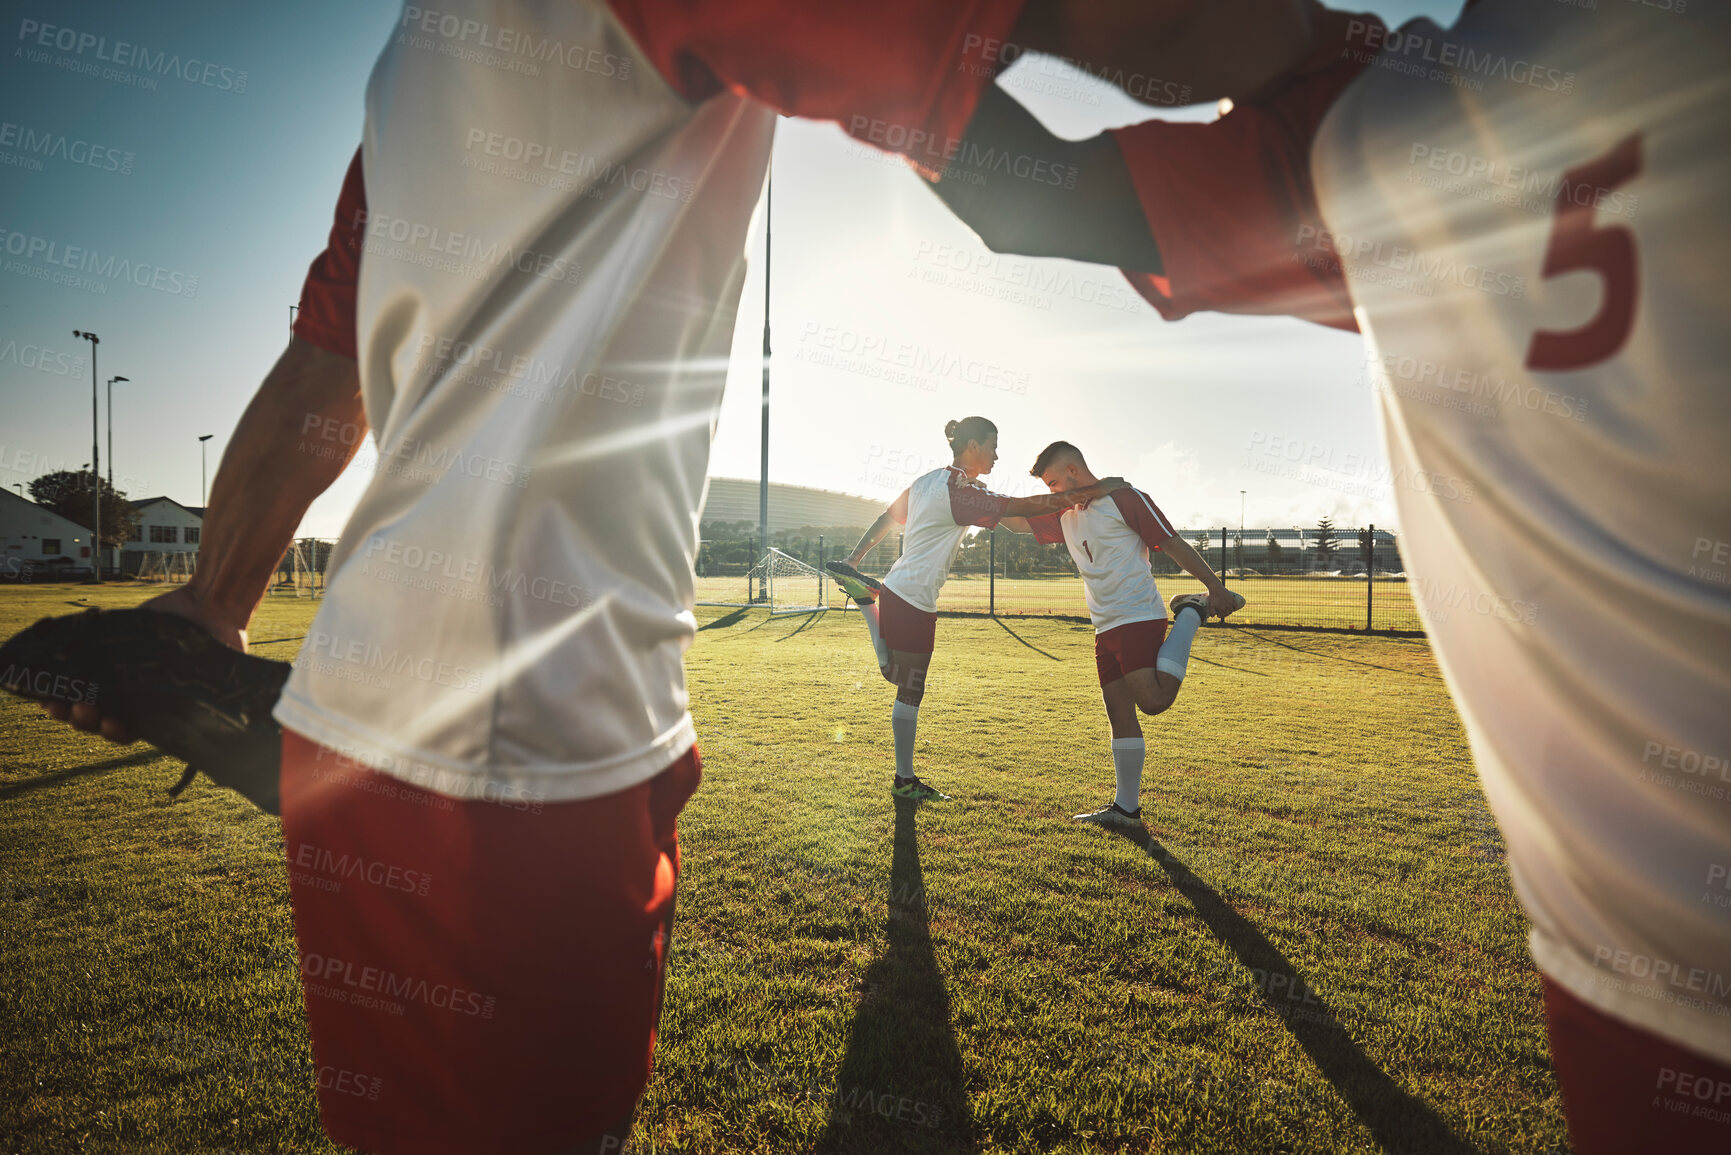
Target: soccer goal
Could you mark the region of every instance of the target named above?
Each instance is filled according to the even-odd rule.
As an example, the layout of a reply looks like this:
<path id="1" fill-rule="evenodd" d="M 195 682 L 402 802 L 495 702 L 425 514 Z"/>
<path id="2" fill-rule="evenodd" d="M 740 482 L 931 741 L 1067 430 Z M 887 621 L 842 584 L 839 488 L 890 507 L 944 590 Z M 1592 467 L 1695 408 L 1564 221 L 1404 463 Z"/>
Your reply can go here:
<path id="1" fill-rule="evenodd" d="M 757 604 L 767 604 L 772 614 L 810 612 L 827 608 L 826 598 L 834 583 L 819 570 L 772 547 L 764 559 L 750 570 L 748 585 Z"/>
<path id="2" fill-rule="evenodd" d="M 325 539 L 304 538 L 293 541 L 281 560 L 268 592 L 274 595 L 316 599 L 322 596 L 325 588 L 329 558 L 334 542 Z"/>
<path id="3" fill-rule="evenodd" d="M 151 551 L 143 554 L 138 565 L 137 580 L 142 582 L 161 583 L 184 583 L 191 578 L 196 562 L 196 554 L 191 551 Z"/>

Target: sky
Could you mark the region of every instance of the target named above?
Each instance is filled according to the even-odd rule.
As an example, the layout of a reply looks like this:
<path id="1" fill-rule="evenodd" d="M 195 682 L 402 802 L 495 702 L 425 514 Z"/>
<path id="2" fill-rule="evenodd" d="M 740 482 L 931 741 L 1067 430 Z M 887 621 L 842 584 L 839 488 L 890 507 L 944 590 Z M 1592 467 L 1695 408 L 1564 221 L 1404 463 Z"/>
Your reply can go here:
<path id="1" fill-rule="evenodd" d="M 0 484 L 12 489 L 52 470 L 84 468 L 91 453 L 91 346 L 72 331 L 97 332 L 103 471 L 109 473 L 105 382 L 114 375 L 113 476 L 123 492 L 202 505 L 200 435 L 207 434 L 211 475 L 251 394 L 282 349 L 307 265 L 323 247 L 342 174 L 360 136 L 365 80 L 401 6 L 381 0 L 302 0 L 294 6 L 25 0 L 9 7 L 0 80 Z M 999 425 L 1001 462 L 989 482 L 1006 493 L 1032 492 L 1026 469 L 1042 445 L 1059 436 L 1081 446 L 1098 473 L 1128 476 L 1181 525 L 1311 525 L 1327 514 L 1339 525 L 1396 525 L 1360 338 L 1289 319 L 1207 315 L 1164 323 L 1110 267 L 992 255 L 903 165 L 864 149 L 827 124 L 780 121 L 773 167 L 771 479 L 889 500 L 918 474 L 947 462 L 944 422 L 979 412 Z M 710 475 L 758 476 L 764 207 L 760 204 Z M 1058 135 L 1074 139 L 1147 118 L 1152 111 L 1051 61 L 1026 57 L 999 79 Z M 354 467 L 308 510 L 301 535 L 337 537 L 367 477 Z M 1362 6 L 1395 25 L 1418 15 L 1450 23 L 1461 0 L 1391 0 Z M 65 273 L 75 247 L 134 279 Z M 179 59 L 179 73 L 150 73 L 121 43 Z M 885 378 L 907 354 L 939 368 L 912 381 Z M 1296 468 L 1293 448 L 1347 467 L 1317 473 Z M 1159 115 L 1211 120 L 1211 106 Z M 73 51 L 39 47 L 46 28 Z"/>

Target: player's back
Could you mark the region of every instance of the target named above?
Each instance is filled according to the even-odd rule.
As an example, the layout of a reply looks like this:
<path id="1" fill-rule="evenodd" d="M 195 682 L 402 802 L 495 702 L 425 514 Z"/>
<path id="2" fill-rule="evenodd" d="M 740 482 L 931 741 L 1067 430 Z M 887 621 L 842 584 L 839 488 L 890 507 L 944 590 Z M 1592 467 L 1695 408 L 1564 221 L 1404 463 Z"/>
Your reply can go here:
<path id="1" fill-rule="evenodd" d="M 1712 865 L 1731 861 L 1731 566 L 1731 390 L 1724 387 L 1731 341 L 1722 313 L 1731 296 L 1731 235 L 1723 210 L 1731 179 L 1731 14 L 1723 5 L 1602 2 L 1595 11 L 1545 0 L 1486 0 L 1447 32 L 1421 21 L 1391 34 L 1324 123 L 1311 158 L 1328 235 L 1303 239 L 1343 265 L 1380 396 L 1413 591 L 1463 713 L 1487 792 L 1508 840 L 1511 874 L 1534 923 L 1533 950 L 1545 972 L 1585 999 L 1706 1053 L 1731 1062 L 1731 916 L 1696 900 Z"/>

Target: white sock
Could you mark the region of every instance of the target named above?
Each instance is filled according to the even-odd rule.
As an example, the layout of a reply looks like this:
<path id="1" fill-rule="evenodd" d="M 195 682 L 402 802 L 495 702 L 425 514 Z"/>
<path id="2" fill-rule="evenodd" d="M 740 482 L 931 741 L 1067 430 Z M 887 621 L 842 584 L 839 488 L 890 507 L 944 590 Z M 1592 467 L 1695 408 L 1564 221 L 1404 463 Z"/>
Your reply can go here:
<path id="1" fill-rule="evenodd" d="M 1139 788 L 1144 765 L 1146 744 L 1144 737 L 1114 738 L 1111 745 L 1116 778 L 1116 804 L 1123 810 L 1134 813 L 1138 810 Z"/>
<path id="2" fill-rule="evenodd" d="M 1179 612 L 1160 648 L 1156 664 L 1156 669 L 1182 681 L 1186 673 L 1192 642 L 1202 623 L 1201 613 L 1188 605 Z"/>
<path id="3" fill-rule="evenodd" d="M 879 610 L 876 602 L 858 606 L 865 622 L 881 668 L 889 666 L 891 662 L 890 649 L 880 636 L 879 623 Z"/>
<path id="4" fill-rule="evenodd" d="M 912 762 L 919 707 L 897 700 L 892 708 L 891 723 L 895 749 L 896 773 L 897 778 L 912 778 L 914 774 Z"/>

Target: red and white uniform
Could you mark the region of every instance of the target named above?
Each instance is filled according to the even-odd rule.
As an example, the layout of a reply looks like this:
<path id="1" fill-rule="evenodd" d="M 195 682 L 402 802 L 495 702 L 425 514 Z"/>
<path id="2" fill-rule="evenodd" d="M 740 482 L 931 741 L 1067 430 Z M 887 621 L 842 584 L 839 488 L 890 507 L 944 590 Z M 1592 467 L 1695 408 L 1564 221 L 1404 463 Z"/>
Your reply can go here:
<path id="1" fill-rule="evenodd" d="M 1364 331 L 1397 489 L 1410 582 L 1466 726 L 1484 788 L 1506 839 L 1512 880 L 1533 923 L 1530 948 L 1543 973 L 1581 1003 L 1723 1064 L 1731 1064 L 1731 905 L 1715 887 L 1731 860 L 1731 476 L 1731 331 L 1722 314 L 1731 294 L 1731 233 L 1723 208 L 1731 180 L 1731 10 L 1722 5 L 1599 4 L 1594 11 L 1544 0 L 1486 0 L 1446 31 L 1421 20 L 1393 33 L 1360 19 L 1338 64 L 1207 126 L 1138 126 L 1117 133 L 1167 265 L 1164 278 L 1130 277 L 1169 316 L 1201 308 L 1295 314 Z"/>
<path id="2" fill-rule="evenodd" d="M 1001 38 L 1016 22 L 1020 0 L 979 0 L 936 6 L 905 0 L 863 8 L 770 0 L 452 1 L 435 9 L 407 6 L 371 76 L 361 157 L 328 252 L 313 269 L 300 335 L 357 359 L 379 464 L 333 556 L 330 586 L 276 714 L 285 727 L 435 792 L 457 797 L 589 798 L 627 788 L 660 772 L 694 744 L 681 659 L 694 634 L 692 569 L 707 463 L 743 276 L 747 225 L 762 188 L 776 112 L 837 120 L 862 139 L 927 159 L 936 143 L 960 137 L 990 70 L 959 67 L 971 37 Z"/>
<path id="3" fill-rule="evenodd" d="M 1149 555 L 1176 532 L 1145 491 L 1125 487 L 1087 505 L 1027 519 L 1037 541 L 1044 543 L 1064 542 L 1084 582 L 1085 597 L 1097 635 L 1136 622 L 1164 620 L 1168 615 L 1151 570 Z"/>
<path id="4" fill-rule="evenodd" d="M 983 484 L 950 465 L 917 477 L 908 490 L 908 515 L 903 535 L 902 552 L 881 583 L 909 605 L 928 614 L 936 613 L 938 595 L 947 577 L 952 556 L 970 527 L 994 528 L 1002 518 L 1009 498 L 989 491 Z"/>
<path id="5" fill-rule="evenodd" d="M 284 827 L 292 864 L 361 860 L 433 880 L 412 897 L 300 870 L 291 873 L 304 990 L 320 1069 L 347 1073 L 319 1093 L 330 1135 L 374 1152 L 562 1150 L 625 1117 L 647 1080 L 678 869 L 675 817 L 699 778 L 681 659 L 694 634 L 692 568 L 709 455 L 742 282 L 747 226 L 763 185 L 776 112 L 838 120 L 859 138 L 928 160 L 961 135 L 991 69 L 966 66 L 966 46 L 1000 41 L 1014 26 L 1021 0 L 889 1 L 865 7 L 770 0 L 444 0 L 436 9 L 407 5 L 368 82 L 363 146 L 345 184 L 330 247 L 309 272 L 297 335 L 358 362 L 366 414 L 380 451 L 369 484 L 333 556 L 330 585 L 275 715 L 285 728 Z M 338 453 L 354 435 L 309 422 L 301 451 Z"/>

